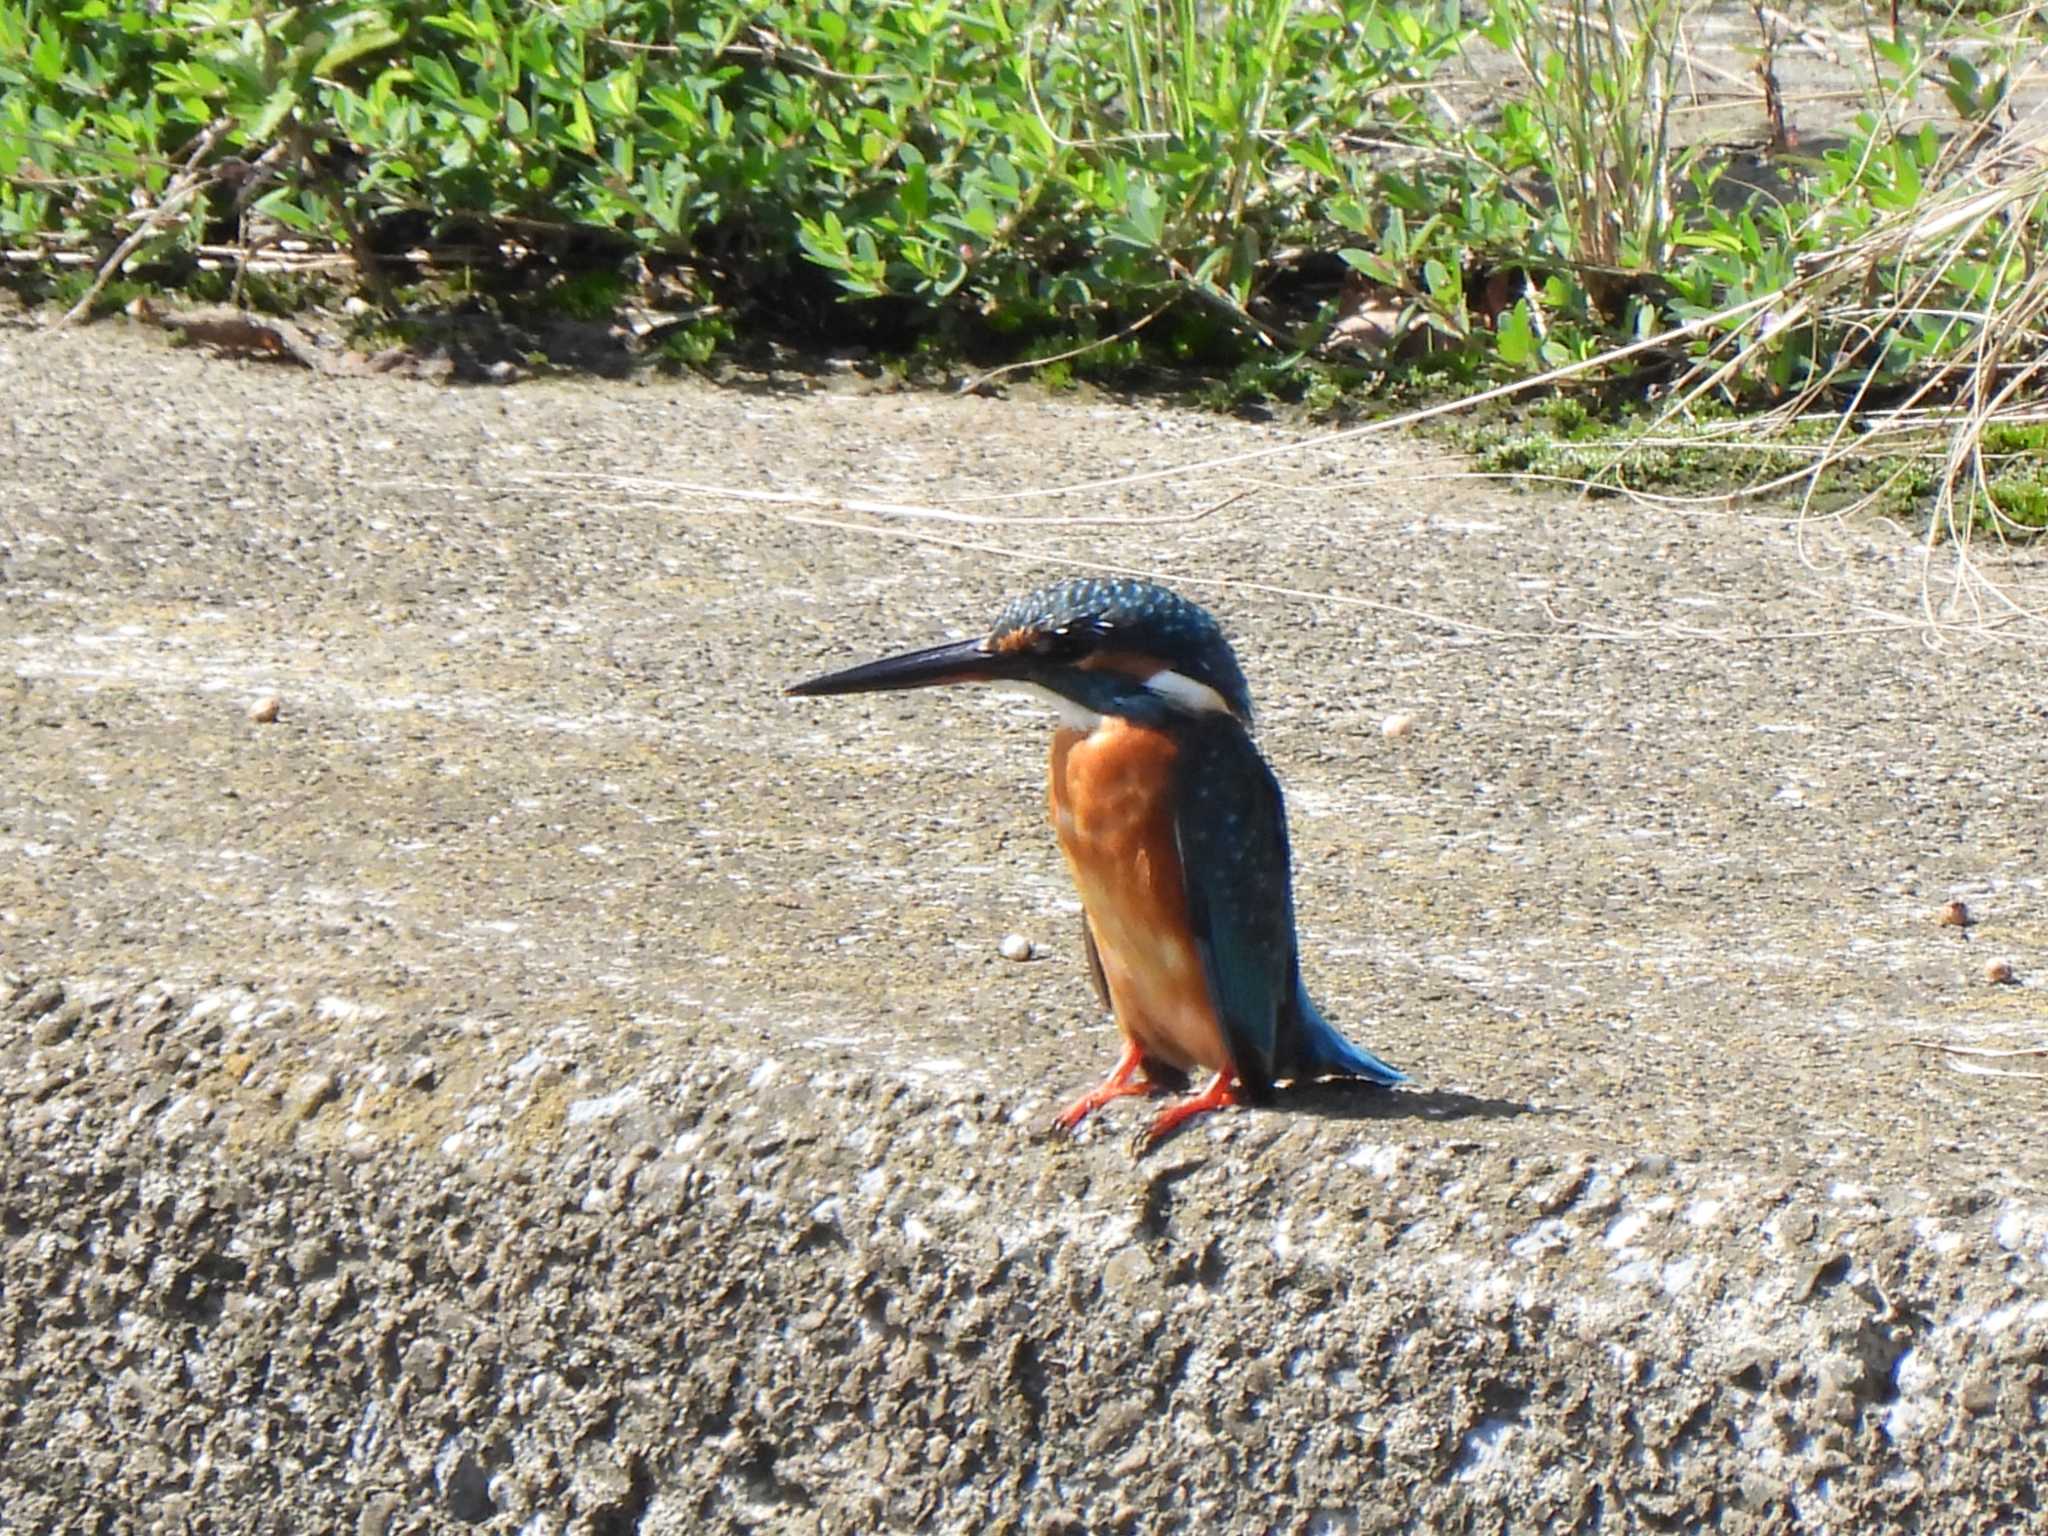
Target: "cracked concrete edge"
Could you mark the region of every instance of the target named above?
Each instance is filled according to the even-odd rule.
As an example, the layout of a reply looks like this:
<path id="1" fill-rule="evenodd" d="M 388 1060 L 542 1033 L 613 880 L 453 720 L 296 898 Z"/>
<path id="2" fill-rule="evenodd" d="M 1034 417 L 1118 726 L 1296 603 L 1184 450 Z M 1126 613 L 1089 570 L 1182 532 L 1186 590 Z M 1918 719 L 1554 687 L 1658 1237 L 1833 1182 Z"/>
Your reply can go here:
<path id="1" fill-rule="evenodd" d="M 0 982 L 0 1134 L 5 1146 L 0 1528 L 11 1530 L 425 1530 L 1270 1529 L 1368 1531 L 2003 1529 L 2040 1505 L 2048 1390 L 2048 1208 L 1740 1179 L 1656 1157 L 1512 1154 L 1476 1126 L 1239 1114 L 1134 1166 L 1114 1137 L 1062 1147 L 1013 1125 L 1002 1095 L 968 1082 L 766 1063 L 727 1045 L 597 1093 L 548 1067 L 484 1077 L 370 1009 L 345 1023 L 310 998 L 13 976 Z M 422 1102 L 380 1117 L 378 1096 Z"/>

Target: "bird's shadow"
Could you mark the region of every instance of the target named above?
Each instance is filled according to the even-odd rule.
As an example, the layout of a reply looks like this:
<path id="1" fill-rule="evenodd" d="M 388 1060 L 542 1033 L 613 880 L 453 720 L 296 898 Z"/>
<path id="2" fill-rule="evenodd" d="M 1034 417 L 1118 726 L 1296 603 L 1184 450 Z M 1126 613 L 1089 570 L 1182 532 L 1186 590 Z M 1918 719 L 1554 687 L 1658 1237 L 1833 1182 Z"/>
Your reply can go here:
<path id="1" fill-rule="evenodd" d="M 1464 1120 L 1505 1120 L 1524 1116 L 1561 1117 L 1569 1112 L 1562 1107 L 1543 1107 L 1519 1100 L 1478 1096 L 1448 1089 L 1400 1089 L 1357 1080 L 1333 1079 L 1274 1087 L 1271 1099 L 1253 1112 L 1299 1113 L 1330 1120 L 1391 1122 L 1411 1119 L 1444 1125 Z M 1154 1140 L 1150 1117 L 1136 1125 L 1131 1138 L 1131 1154 L 1139 1159 L 1180 1139 L 1193 1122 L 1183 1123 Z M 1075 1133 L 1048 1125 L 1046 1134 L 1068 1140 Z"/>
<path id="2" fill-rule="evenodd" d="M 1531 1116 L 1561 1116 L 1567 1112 L 1561 1108 L 1536 1106 L 1525 1101 L 1472 1095 L 1449 1089 L 1391 1089 L 1376 1084 L 1339 1080 L 1295 1084 L 1274 1090 L 1273 1108 L 1336 1120 L 1375 1121 L 1418 1119 L 1434 1122 L 1450 1122 L 1468 1119 L 1495 1120 Z"/>
<path id="3" fill-rule="evenodd" d="M 1403 1090 L 1355 1080 L 1335 1079 L 1277 1087 L 1265 1109 L 1286 1114 L 1298 1113 L 1330 1120 L 1391 1122 L 1410 1119 L 1445 1124 L 1471 1119 L 1509 1119 L 1529 1115 L 1551 1117 L 1567 1114 L 1563 1108 L 1539 1107 L 1524 1101 L 1476 1096 L 1452 1090 Z M 1133 1137 L 1132 1152 L 1137 1159 L 1167 1146 L 1188 1129 L 1185 1123 L 1155 1142 L 1142 1125 Z"/>

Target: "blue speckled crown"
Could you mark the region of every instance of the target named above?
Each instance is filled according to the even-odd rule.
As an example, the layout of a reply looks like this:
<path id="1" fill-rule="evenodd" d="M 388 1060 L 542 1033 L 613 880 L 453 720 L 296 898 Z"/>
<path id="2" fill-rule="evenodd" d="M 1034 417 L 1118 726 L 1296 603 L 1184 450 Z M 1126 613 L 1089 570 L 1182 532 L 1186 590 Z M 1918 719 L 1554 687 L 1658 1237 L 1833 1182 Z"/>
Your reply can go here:
<path id="1" fill-rule="evenodd" d="M 1095 635 L 1099 648 L 1155 657 L 1180 673 L 1212 687 L 1241 719 L 1249 721 L 1252 713 L 1247 682 L 1217 622 L 1206 610 L 1162 586 L 1136 579 L 1088 577 L 1065 580 L 1017 597 L 1005 605 L 994 622 L 991 635 L 1000 637 L 1023 631 Z"/>

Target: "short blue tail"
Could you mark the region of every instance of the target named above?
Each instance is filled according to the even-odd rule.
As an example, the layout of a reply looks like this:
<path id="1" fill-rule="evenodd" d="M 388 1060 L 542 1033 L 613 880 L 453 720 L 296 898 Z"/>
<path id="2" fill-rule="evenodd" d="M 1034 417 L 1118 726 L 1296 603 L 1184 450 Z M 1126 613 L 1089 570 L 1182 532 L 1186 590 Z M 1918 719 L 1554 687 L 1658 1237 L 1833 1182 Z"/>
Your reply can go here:
<path id="1" fill-rule="evenodd" d="M 1281 1076 L 1347 1076 L 1389 1086 L 1408 1081 L 1408 1076 L 1352 1042 L 1326 1021 L 1300 986 L 1296 988 L 1296 1009 L 1299 1025 L 1299 1058 L 1292 1071 L 1275 1074 Z"/>

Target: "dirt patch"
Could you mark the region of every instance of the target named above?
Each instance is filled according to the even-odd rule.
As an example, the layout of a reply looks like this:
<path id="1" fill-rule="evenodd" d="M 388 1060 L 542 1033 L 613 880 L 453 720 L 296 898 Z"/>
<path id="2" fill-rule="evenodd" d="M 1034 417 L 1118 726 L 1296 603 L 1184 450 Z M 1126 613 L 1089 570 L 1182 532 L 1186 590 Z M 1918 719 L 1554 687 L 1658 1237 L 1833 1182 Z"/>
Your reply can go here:
<path id="1" fill-rule="evenodd" d="M 1 543 L 0 1119 L 6 1162 L 0 1505 L 22 1528 L 447 1529 L 1032 1528 L 1970 1530 L 2038 1508 L 2048 1301 L 2042 1082 L 1916 1045 L 2025 1046 L 2042 1037 L 2041 704 L 2009 679 L 2017 645 L 1915 633 L 1921 551 L 1897 533 L 1546 501 L 1386 438 L 1323 445 L 1057 501 L 973 499 L 1282 447 L 1281 432 L 1175 412 L 807 388 L 542 382 L 489 391 L 212 363 L 117 326 L 52 339 L 0 334 L 12 394 Z M 1319 1089 L 1214 1120 L 1134 1165 L 1119 1113 L 1072 1145 L 1042 1133 L 1054 1105 L 1110 1065 L 1041 801 L 1045 719 L 996 693 L 788 702 L 779 686 L 825 667 L 973 631 L 1009 593 L 1079 566 L 1158 573 L 1219 610 L 1238 642 L 1293 814 L 1306 972 L 1327 1012 L 1417 1081 L 1392 1096 Z M 973 524 L 758 499 L 761 493 L 947 506 Z M 1046 958 L 1003 960 L 1013 930 Z"/>

